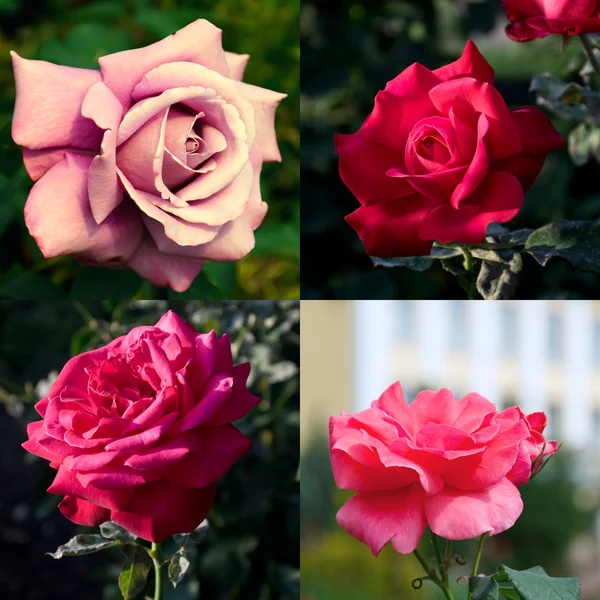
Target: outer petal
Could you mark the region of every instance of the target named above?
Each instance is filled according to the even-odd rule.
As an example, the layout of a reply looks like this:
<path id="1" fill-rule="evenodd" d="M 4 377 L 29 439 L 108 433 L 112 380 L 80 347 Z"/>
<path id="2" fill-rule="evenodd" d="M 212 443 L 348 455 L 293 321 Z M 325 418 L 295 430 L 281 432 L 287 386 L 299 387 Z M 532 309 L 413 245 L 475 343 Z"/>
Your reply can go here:
<path id="1" fill-rule="evenodd" d="M 187 61 L 199 64 L 229 77 L 229 67 L 221 43 L 222 32 L 208 21 L 200 19 L 160 41 L 147 47 L 120 52 L 99 58 L 103 81 L 113 92 L 127 109 L 130 105 L 130 97 L 134 88 L 144 75 L 161 64 L 177 61 Z"/>
<path id="2" fill-rule="evenodd" d="M 243 97 L 247 99 L 253 106 L 256 120 L 256 143 L 260 149 L 264 160 L 281 162 L 281 155 L 278 146 L 274 123 L 276 110 L 279 104 L 287 95 L 249 84 L 239 82 L 237 86 Z"/>
<path id="3" fill-rule="evenodd" d="M 145 540 L 158 543 L 175 533 L 188 533 L 194 530 L 204 519 L 210 509 L 216 493 L 216 488 L 214 484 L 200 489 L 177 488 L 165 480 L 161 480 L 140 486 L 128 507 L 127 511 L 112 511 L 111 516 L 112 520 L 124 527 L 132 533 Z"/>
<path id="4" fill-rule="evenodd" d="M 499 172 L 492 172 L 484 183 L 470 198 L 473 204 L 462 203 L 458 211 L 447 204 L 433 210 L 423 219 L 419 233 L 423 239 L 440 241 L 442 243 L 454 242 L 473 243 L 481 242 L 484 238 L 487 227 L 491 222 L 502 223 L 509 221 L 517 215 L 521 207 L 524 195 L 523 190 L 517 178 L 509 173 Z"/>
<path id="5" fill-rule="evenodd" d="M 398 152 L 370 140 L 361 131 L 349 135 L 335 134 L 336 151 L 340 154 L 339 168 L 341 179 L 363 206 L 367 206 L 379 202 L 396 199 L 413 193 L 413 188 L 403 180 L 387 176 L 387 171 L 398 165 Z"/>
<path id="6" fill-rule="evenodd" d="M 22 148 L 24 165 L 28 174 L 33 181 L 37 181 L 51 169 L 55 165 L 63 160 L 68 153 L 72 155 L 78 154 L 83 156 L 92 154 L 85 151 L 79 151 L 75 149 L 66 147 L 34 150 L 24 147 Z"/>
<path id="7" fill-rule="evenodd" d="M 505 478 L 495 485 L 484 490 L 469 492 L 447 489 L 434 496 L 424 498 L 424 504 L 427 521 L 433 532 L 440 536 L 453 540 L 460 540 L 478 537 L 487 531 L 494 535 L 512 527 L 523 510 L 523 503 L 516 487 Z"/>
<path id="8" fill-rule="evenodd" d="M 181 256 L 175 256 L 163 253 L 157 248 L 152 240 L 145 238 L 135 252 L 127 261 L 127 265 L 143 277 L 158 286 L 168 286 L 179 292 L 185 292 L 201 270 L 205 260 Z"/>
<path id="9" fill-rule="evenodd" d="M 63 516 L 75 523 L 80 525 L 96 527 L 111 519 L 111 510 L 96 505 L 92 503 L 73 496 L 66 496 L 59 504 L 58 507 Z"/>
<path id="10" fill-rule="evenodd" d="M 225 52 L 227 62 L 229 66 L 230 72 L 230 77 L 235 80 L 240 81 L 243 79 L 244 72 L 250 57 L 248 54 L 238 54 L 230 52 Z"/>
<path id="11" fill-rule="evenodd" d="M 46 258 L 57 256 L 63 254 L 76 254 L 83 258 L 100 262 L 130 257 L 140 242 L 142 235 L 142 229 L 139 217 L 128 203 L 113 212 L 100 226 L 94 220 L 89 203 L 87 189 L 87 179 L 92 157 L 77 156 L 68 154 L 64 160 L 52 167 L 44 177 L 33 186 L 25 207 L 25 220 L 28 228 Z M 68 227 L 65 227 L 65 217 L 68 216 Z"/>
<path id="12" fill-rule="evenodd" d="M 494 70 L 485 59 L 473 42 L 468 40 L 462 55 L 459 59 L 432 72 L 442 81 L 446 81 L 460 77 L 471 77 L 480 81 L 494 84 Z"/>
<path id="13" fill-rule="evenodd" d="M 423 534 L 427 524 L 423 507 L 424 494 L 418 485 L 413 485 L 397 491 L 372 493 L 360 492 L 351 498 L 338 512 L 336 518 L 341 527 L 351 535 L 369 546 L 373 554 L 377 556 L 385 545 L 391 541 L 395 550 L 402 554 L 408 554 L 415 550 Z"/>
<path id="14" fill-rule="evenodd" d="M 432 242 L 424 241 L 419 234 L 419 228 L 429 213 L 437 204 L 417 194 L 360 208 L 345 218 L 350 225 L 357 232 L 369 255 L 384 257 L 428 255 L 432 247 Z"/>
<path id="15" fill-rule="evenodd" d="M 95 124 L 80 113 L 84 96 L 93 85 L 101 79 L 100 72 L 91 70 L 60 66 L 42 61 L 24 59 L 11 51 L 17 91 L 17 96 L 12 126 L 12 135 L 16 144 L 33 149 L 40 149 L 61 146 L 71 146 L 77 148 L 98 149 L 102 135 Z"/>
<path id="16" fill-rule="evenodd" d="M 232 425 L 228 425 L 220 427 L 198 429 L 197 433 L 201 438 L 204 450 L 198 455 L 191 454 L 185 457 L 175 465 L 166 471 L 166 478 L 175 485 L 187 488 L 201 488 L 218 480 L 228 472 L 238 459 L 247 454 L 250 450 L 252 443 L 250 439 L 246 437 Z"/>

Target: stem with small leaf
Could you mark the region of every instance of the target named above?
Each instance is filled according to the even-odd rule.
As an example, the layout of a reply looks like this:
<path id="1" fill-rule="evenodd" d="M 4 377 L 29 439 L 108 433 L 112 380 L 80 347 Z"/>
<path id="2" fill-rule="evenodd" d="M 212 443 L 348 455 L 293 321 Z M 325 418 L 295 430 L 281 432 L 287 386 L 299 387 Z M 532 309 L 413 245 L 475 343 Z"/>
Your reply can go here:
<path id="1" fill-rule="evenodd" d="M 163 597 L 162 592 L 162 556 L 160 547 L 160 543 L 153 543 L 149 554 L 152 559 L 154 567 L 155 575 L 155 587 L 154 600 L 162 600 Z"/>
<path id="2" fill-rule="evenodd" d="M 472 576 L 476 577 L 478 574 L 479 566 L 484 544 L 487 537 L 488 531 L 487 533 L 482 534 L 479 540 L 478 548 L 476 554 L 473 566 Z M 472 600 L 472 596 L 471 591 L 469 591 L 468 600 Z"/>
<path id="3" fill-rule="evenodd" d="M 578 37 L 580 37 L 584 50 L 590 62 L 596 73 L 600 74 L 600 64 L 594 53 L 592 44 L 588 35 L 586 34 L 582 34 Z"/>
<path id="4" fill-rule="evenodd" d="M 428 565 L 426 561 L 416 548 L 413 553 L 427 574 L 428 578 L 436 584 L 441 589 L 445 596 L 447 600 L 455 600 L 450 589 L 447 582 L 443 580 L 438 577 L 436 572 L 434 569 L 430 570 Z"/>

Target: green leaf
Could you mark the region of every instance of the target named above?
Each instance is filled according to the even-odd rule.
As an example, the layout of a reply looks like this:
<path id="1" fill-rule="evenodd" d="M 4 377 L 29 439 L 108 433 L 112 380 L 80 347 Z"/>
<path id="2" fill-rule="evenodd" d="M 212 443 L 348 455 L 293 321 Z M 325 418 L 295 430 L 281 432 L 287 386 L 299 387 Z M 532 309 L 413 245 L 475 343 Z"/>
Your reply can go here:
<path id="1" fill-rule="evenodd" d="M 230 298 L 234 293 L 237 283 L 237 262 L 221 262 L 207 261 L 203 268 L 203 273 L 217 288 L 221 290 L 226 298 Z"/>
<path id="2" fill-rule="evenodd" d="M 533 77 L 531 83 L 530 90 L 536 93 L 538 104 L 546 108 L 561 118 L 581 121 L 585 119 L 589 116 L 589 112 L 585 102 L 585 96 L 584 89 L 577 84 L 564 82 L 560 77 L 551 73 L 543 73 Z"/>
<path id="3" fill-rule="evenodd" d="M 135 272 L 124 270 L 109 269 L 98 267 L 91 267 L 85 266 L 79 272 L 73 282 L 69 296 L 73 300 L 94 300 L 100 298 L 114 300 L 128 300 L 135 296 L 143 281 Z"/>
<path id="4" fill-rule="evenodd" d="M 506 574 L 523 600 L 579 600 L 581 591 L 579 581 L 575 578 L 555 578 L 548 576 L 542 567 L 538 566 L 522 571 L 513 570 L 502 564 L 500 571 Z"/>
<path id="5" fill-rule="evenodd" d="M 546 265 L 551 258 L 558 257 L 566 259 L 577 268 L 593 271 L 600 271 L 600 223 L 592 221 L 573 221 L 561 220 L 549 224 L 533 232 L 528 238 L 525 248 L 542 266 Z"/>
<path id="6" fill-rule="evenodd" d="M 125 542 L 129 542 L 134 541 L 137 537 L 118 524 L 112 521 L 108 521 L 100 525 L 100 531 L 102 536 L 107 539 L 113 540 L 117 540 Z"/>
<path id="7" fill-rule="evenodd" d="M 144 590 L 149 572 L 152 566 L 152 560 L 145 548 L 137 544 L 127 544 L 121 548 L 127 559 L 122 571 L 118 579 L 119 587 L 123 596 L 124 600 L 130 600 L 139 594 Z"/>
<path id="8" fill-rule="evenodd" d="M 568 147 L 570 156 L 573 162 L 577 166 L 581 166 L 588 162 L 591 155 L 597 157 L 599 153 L 600 143 L 600 130 L 596 127 L 586 122 L 583 122 L 578 125 L 570 132 L 568 140 Z"/>
<path id="9" fill-rule="evenodd" d="M 173 585 L 174 588 L 183 580 L 190 566 L 190 562 L 184 553 L 177 553 L 171 557 L 168 568 L 168 573 L 169 579 Z"/>
<path id="10" fill-rule="evenodd" d="M 15 300 L 64 300 L 68 298 L 66 293 L 49 279 L 35 272 L 26 272 L 19 268 L 10 271 L 0 284 L 0 298 Z"/>
<path id="11" fill-rule="evenodd" d="M 225 296 L 220 289 L 211 282 L 203 272 L 200 272 L 186 292 L 176 292 L 170 288 L 168 291 L 168 298 L 174 300 L 178 299 L 191 300 L 220 300 L 225 299 Z"/>
<path id="12" fill-rule="evenodd" d="M 107 540 L 99 534 L 82 534 L 74 537 L 65 544 L 58 547 L 54 553 L 47 553 L 55 559 L 59 559 L 66 556 L 78 556 L 98 552 L 113 547 L 118 546 L 122 543 L 117 540 Z"/>
<path id="13" fill-rule="evenodd" d="M 505 300 L 514 298 L 515 293 L 518 280 L 518 274 L 521 270 L 523 266 L 523 261 L 520 253 L 513 253 L 512 259 L 508 260 L 503 259 L 499 260 L 489 259 L 483 260 L 477 279 L 476 284 L 477 290 L 485 300 Z M 500 257 L 500 253 L 489 252 Z"/>
<path id="14" fill-rule="evenodd" d="M 393 267 L 405 267 L 417 271 L 422 272 L 428 269 L 434 264 L 433 260 L 443 260 L 462 255 L 460 248 L 450 248 L 444 247 L 434 244 L 429 256 L 403 257 L 386 258 L 370 256 L 374 266 Z"/>
<path id="15" fill-rule="evenodd" d="M 210 531 L 210 524 L 206 518 L 196 529 L 189 533 L 183 534 L 174 534 L 173 538 L 178 545 L 182 546 L 188 541 L 197 544 L 202 543 L 207 537 Z"/>
<path id="16" fill-rule="evenodd" d="M 469 589 L 472 595 L 472 600 L 499 600 L 499 586 L 495 579 L 491 576 L 482 577 L 472 576 L 469 579 Z"/>

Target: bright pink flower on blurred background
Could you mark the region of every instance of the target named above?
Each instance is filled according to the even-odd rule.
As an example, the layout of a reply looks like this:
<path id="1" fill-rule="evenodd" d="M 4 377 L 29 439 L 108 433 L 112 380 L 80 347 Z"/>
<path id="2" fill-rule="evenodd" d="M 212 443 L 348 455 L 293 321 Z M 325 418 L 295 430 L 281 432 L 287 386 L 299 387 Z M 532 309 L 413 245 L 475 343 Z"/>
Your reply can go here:
<path id="1" fill-rule="evenodd" d="M 524 42 L 554 34 L 571 36 L 595 32 L 600 32 L 600 3 L 596 0 L 504 0 L 503 5 L 511 22 L 506 29 L 507 35 L 515 41 Z"/>
<path id="2" fill-rule="evenodd" d="M 262 201 L 259 180 L 263 161 L 281 161 L 274 129 L 275 108 L 285 95 L 241 82 L 248 57 L 223 51 L 220 30 L 201 19 L 152 46 L 100 57 L 100 71 L 59 66 L 41 61 L 26 60 L 12 53 L 17 93 L 12 129 L 13 140 L 23 147 L 24 166 L 35 183 L 25 206 L 25 222 L 46 258 L 70 253 L 82 261 L 132 269 L 155 284 L 186 291 L 206 260 L 231 261 L 244 257 L 254 246 L 254 230 L 261 224 L 268 206 Z"/>
<path id="3" fill-rule="evenodd" d="M 65 517 L 79 524 L 93 527 L 111 519 L 145 540 L 159 542 L 175 533 L 187 533 L 196 528 L 206 516 L 215 497 L 215 481 L 227 473 L 234 463 L 250 450 L 251 442 L 230 423 L 247 414 L 259 399 L 246 390 L 246 380 L 250 371 L 249 362 L 233 367 L 230 342 L 226 334 L 218 339 L 214 331 L 201 335 L 170 311 L 153 326 L 138 327 L 104 347 L 74 357 L 64 367 L 46 397 L 35 405 L 43 420 L 28 425 L 28 440 L 22 445 L 30 452 L 48 460 L 58 472 L 48 492 L 65 496 L 58 506 Z"/>
<path id="4" fill-rule="evenodd" d="M 556 451 L 556 442 L 544 443 L 543 430 L 546 423 L 542 413 L 525 416 L 517 406 L 498 412 L 493 404 L 478 394 L 469 394 L 458 402 L 449 390 L 420 392 L 409 406 L 398 381 L 388 388 L 370 408 L 354 414 L 345 413 L 330 418 L 330 447 L 333 472 L 338 487 L 357 492 L 337 513 L 338 523 L 351 535 L 368 545 L 376 556 L 389 541 L 396 551 L 405 554 L 414 551 L 427 525 L 438 535 L 453 540 L 474 538 L 486 532 L 494 535 L 511 527 L 522 512 L 523 504 L 516 486 L 526 483 L 532 475 L 532 463 L 542 451 L 548 456 Z M 539 458 L 533 470 L 539 469 Z"/>

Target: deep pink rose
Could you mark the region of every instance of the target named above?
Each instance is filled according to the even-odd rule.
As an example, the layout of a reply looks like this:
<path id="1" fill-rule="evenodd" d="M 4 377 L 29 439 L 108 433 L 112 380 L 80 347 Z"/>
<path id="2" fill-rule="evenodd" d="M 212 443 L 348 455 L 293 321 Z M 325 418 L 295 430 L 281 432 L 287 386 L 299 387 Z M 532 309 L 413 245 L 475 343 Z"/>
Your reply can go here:
<path id="1" fill-rule="evenodd" d="M 506 29 L 507 35 L 515 41 L 524 42 L 554 34 L 569 36 L 579 35 L 585 33 L 600 32 L 600 5 L 598 0 L 503 0 L 503 4 L 510 22 Z"/>
<path id="2" fill-rule="evenodd" d="M 545 114 L 538 107 L 530 106 L 509 109 L 494 84 L 494 71 L 470 40 L 459 60 L 432 71 L 416 62 L 389 82 L 376 96 L 374 109 L 357 132 L 347 135 L 336 135 L 336 147 L 340 157 L 340 176 L 362 206 L 346 217 L 346 221 L 355 229 L 370 256 L 381 257 L 429 255 L 434 242 L 478 243 L 484 241 L 488 224 L 509 222 L 521 209 L 524 197 L 539 173 L 549 152 L 564 145 L 564 141 Z"/>
<path id="3" fill-rule="evenodd" d="M 28 441 L 22 445 L 30 452 L 48 460 L 58 472 L 48 492 L 65 496 L 58 506 L 65 517 L 81 525 L 96 526 L 108 520 L 114 521 L 145 540 L 160 542 L 172 534 L 190 532 L 204 520 L 215 497 L 215 481 L 224 475 L 240 457 L 248 452 L 251 442 L 230 423 L 246 415 L 259 399 L 246 390 L 246 380 L 250 371 L 250 363 L 233 366 L 230 343 L 226 335 L 218 339 L 215 332 L 200 334 L 170 311 L 154 326 L 137 327 L 104 347 L 74 357 L 64 367 L 46 397 L 35 405 L 43 420 L 28 425 Z"/>
<path id="4" fill-rule="evenodd" d="M 338 487 L 358 492 L 337 512 L 338 523 L 353 536 L 367 544 L 376 556 L 390 540 L 395 550 L 404 554 L 414 551 L 427 525 L 438 535 L 451 540 L 469 539 L 487 532 L 493 535 L 510 528 L 522 512 L 523 504 L 516 486 L 528 481 L 532 474 L 532 458 L 543 442 L 539 413 L 530 416 L 531 424 L 517 406 L 498 412 L 493 404 L 478 394 L 470 394 L 457 402 L 449 390 L 420 392 L 412 403 L 407 405 L 398 381 L 388 388 L 370 408 L 355 414 L 344 413 L 330 418 L 330 444 L 333 472 Z M 556 450 L 556 442 L 549 442 L 544 450 L 549 455 Z"/>
<path id="5" fill-rule="evenodd" d="M 260 225 L 268 208 L 261 198 L 259 179 L 263 161 L 280 161 L 274 126 L 275 109 L 284 95 L 241 82 L 248 56 L 224 52 L 221 43 L 221 31 L 205 20 L 199 20 L 152 46 L 100 57 L 100 71 L 59 66 L 47 62 L 27 60 L 12 52 L 17 94 L 12 129 L 13 140 L 23 148 L 25 167 L 35 182 L 25 206 L 25 223 L 46 258 L 70 253 L 85 262 L 130 268 L 157 285 L 167 285 L 178 291 L 186 291 L 206 260 L 231 261 L 244 257 L 254 246 L 254 230 Z"/>

